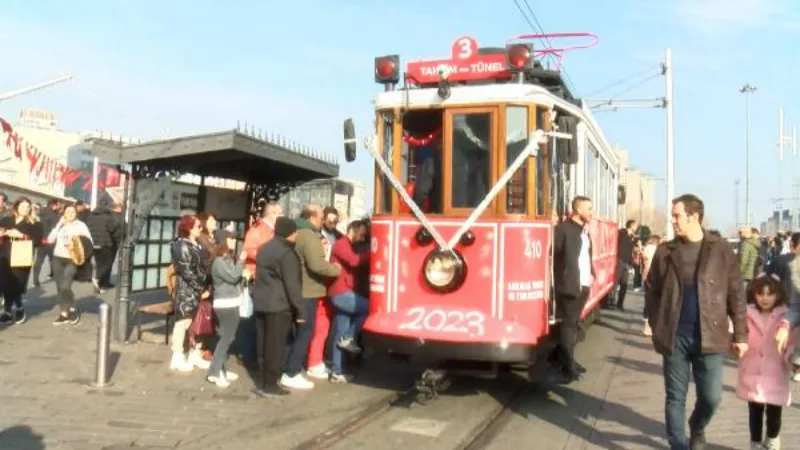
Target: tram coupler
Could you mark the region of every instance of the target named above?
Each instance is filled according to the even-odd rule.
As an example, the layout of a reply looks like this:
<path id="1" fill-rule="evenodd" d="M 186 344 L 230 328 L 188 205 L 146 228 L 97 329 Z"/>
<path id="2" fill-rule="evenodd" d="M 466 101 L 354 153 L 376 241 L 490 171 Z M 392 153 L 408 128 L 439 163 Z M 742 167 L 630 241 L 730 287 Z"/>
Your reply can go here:
<path id="1" fill-rule="evenodd" d="M 438 369 L 426 369 L 416 383 L 417 394 L 416 399 L 419 404 L 424 404 L 437 399 L 440 392 L 447 390 L 451 384 L 450 379 L 446 370 Z"/>

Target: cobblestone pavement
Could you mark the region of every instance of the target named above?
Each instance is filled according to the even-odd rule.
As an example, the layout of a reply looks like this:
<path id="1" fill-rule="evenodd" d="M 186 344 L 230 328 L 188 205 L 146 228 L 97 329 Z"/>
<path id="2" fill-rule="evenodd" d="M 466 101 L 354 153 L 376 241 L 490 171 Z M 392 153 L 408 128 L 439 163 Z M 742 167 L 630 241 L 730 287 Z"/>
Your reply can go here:
<path id="1" fill-rule="evenodd" d="M 367 403 L 409 385 L 419 369 L 406 364 L 370 363 L 355 383 L 348 385 L 319 384 L 316 390 L 269 402 L 250 395 L 252 385 L 247 376 L 224 392 L 205 382 L 201 371 L 178 375 L 167 372 L 169 349 L 162 344 L 144 343 L 112 346 L 113 384 L 101 390 L 87 387 L 94 369 L 98 299 L 85 284 L 77 289 L 81 307 L 89 312 L 77 327 L 53 327 L 53 285 L 48 282 L 41 293 L 31 290 L 28 302 L 29 322 L 0 329 L 0 449 L 27 450 L 53 449 L 90 450 L 129 448 L 179 448 L 210 449 L 289 448 L 361 411 Z M 579 346 L 578 356 L 590 372 L 581 382 L 568 386 L 545 386 L 515 409 L 515 414 L 489 448 L 598 449 L 663 449 L 663 389 L 660 374 L 660 360 L 640 331 L 641 321 L 635 313 L 610 312 L 589 331 L 588 339 Z M 389 449 L 415 447 L 421 449 L 453 448 L 487 412 L 504 400 L 499 384 L 478 380 L 430 405 L 394 410 L 335 448 Z M 732 394 L 736 363 L 730 361 L 725 372 L 726 386 L 722 406 L 707 432 L 713 449 L 743 449 L 747 443 L 747 417 L 745 405 Z M 784 448 L 800 448 L 797 426 L 800 413 L 793 405 L 784 414 Z M 630 307 L 639 309 L 641 298 L 633 294 Z M 245 372 L 234 363 L 233 371 Z"/>

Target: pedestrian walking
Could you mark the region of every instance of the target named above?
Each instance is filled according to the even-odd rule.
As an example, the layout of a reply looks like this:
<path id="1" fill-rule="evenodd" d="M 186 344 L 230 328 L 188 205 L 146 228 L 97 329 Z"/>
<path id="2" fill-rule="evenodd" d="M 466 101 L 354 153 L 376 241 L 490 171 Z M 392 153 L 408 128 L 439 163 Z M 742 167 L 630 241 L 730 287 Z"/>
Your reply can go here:
<path id="1" fill-rule="evenodd" d="M 779 278 L 773 275 L 762 274 L 752 281 L 748 294 L 749 304 L 747 309 L 748 323 L 748 352 L 740 359 L 736 391 L 737 397 L 747 402 L 749 411 L 750 445 L 751 450 L 779 450 L 782 412 L 784 406 L 788 406 L 791 400 L 789 379 L 792 369 L 790 360 L 794 347 L 794 342 L 790 342 L 782 351 L 778 351 L 772 340 L 787 309 Z M 766 436 L 764 436 L 764 421 L 766 417 Z"/>
<path id="2" fill-rule="evenodd" d="M 64 208 L 62 217 L 48 236 L 48 242 L 54 245 L 53 250 L 53 268 L 58 300 L 60 307 L 60 312 L 53 325 L 76 324 L 80 321 L 80 314 L 76 306 L 72 284 L 76 281 L 91 281 L 91 252 L 93 248 L 90 231 L 84 222 L 79 219 L 77 208 L 73 205 L 69 205 Z"/>
<path id="3" fill-rule="evenodd" d="M 638 223 L 634 220 L 628 220 L 624 228 L 619 230 L 617 243 L 618 261 L 614 289 L 616 293 L 616 308 L 620 310 L 624 310 L 624 302 L 628 288 L 629 274 L 634 262 L 635 244 L 635 238 L 638 227 Z"/>
<path id="4" fill-rule="evenodd" d="M 732 247 L 727 241 L 703 229 L 704 205 L 701 199 L 689 193 L 672 200 L 672 224 L 677 238 L 658 246 L 648 274 L 646 296 L 648 319 L 653 332 L 652 339 L 656 351 L 662 355 L 666 396 L 665 407 L 667 439 L 672 450 L 700 450 L 705 448 L 705 431 L 721 400 L 723 362 L 731 347 L 727 317 L 731 317 L 733 324 L 733 351 L 739 359 L 747 352 L 747 315 L 738 263 Z M 686 399 L 691 373 L 695 380 L 697 401 L 689 420 L 690 434 L 688 444 L 685 431 Z"/>
<path id="5" fill-rule="evenodd" d="M 12 206 L 10 214 L 0 220 L 0 296 L 5 299 L 3 310 L 0 314 L 0 325 L 13 323 L 20 324 L 26 321 L 26 312 L 21 298 L 27 289 L 27 285 L 33 262 L 35 248 L 39 246 L 42 239 L 42 233 L 41 224 L 32 217 L 32 202 L 23 196 L 16 200 Z M 12 264 L 12 253 L 14 245 L 22 245 L 29 250 L 28 259 L 24 264 Z"/>

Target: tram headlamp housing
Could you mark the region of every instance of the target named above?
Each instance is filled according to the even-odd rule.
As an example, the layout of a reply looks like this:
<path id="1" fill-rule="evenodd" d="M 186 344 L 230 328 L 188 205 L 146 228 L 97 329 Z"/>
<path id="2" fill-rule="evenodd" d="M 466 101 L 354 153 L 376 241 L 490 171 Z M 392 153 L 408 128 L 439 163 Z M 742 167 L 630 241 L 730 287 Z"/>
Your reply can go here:
<path id="1" fill-rule="evenodd" d="M 426 282 L 431 288 L 440 293 L 447 293 L 452 292 L 461 287 L 466 277 L 467 269 L 463 256 L 455 250 L 451 251 L 445 251 L 438 249 L 431 252 L 426 258 L 423 263 L 423 275 Z"/>
<path id="2" fill-rule="evenodd" d="M 433 237 L 429 231 L 422 225 L 415 234 L 415 240 L 419 246 L 424 247 L 428 245 L 433 242 Z"/>

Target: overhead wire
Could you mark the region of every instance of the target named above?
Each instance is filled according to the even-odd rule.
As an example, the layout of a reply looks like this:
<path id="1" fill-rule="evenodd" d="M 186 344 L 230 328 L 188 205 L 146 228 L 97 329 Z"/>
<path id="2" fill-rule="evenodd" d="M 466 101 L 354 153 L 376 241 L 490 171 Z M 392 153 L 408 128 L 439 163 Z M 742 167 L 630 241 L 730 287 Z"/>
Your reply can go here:
<path id="1" fill-rule="evenodd" d="M 604 92 L 612 88 L 631 82 L 636 79 L 646 75 L 651 71 L 657 68 L 659 71 L 661 67 L 655 66 L 657 67 L 649 67 L 637 72 L 619 79 L 600 88 L 595 90 L 585 96 L 590 98 L 596 95 Z"/>
<path id="2" fill-rule="evenodd" d="M 525 20 L 531 27 L 533 31 L 542 35 L 546 34 L 537 16 L 527 0 L 522 0 L 526 8 L 530 15 L 530 19 L 518 0 L 513 0 L 516 6 Z M 561 66 L 560 70 L 564 77 L 570 89 L 577 95 L 574 83 L 567 72 L 565 67 Z M 553 49 L 554 47 L 550 38 L 546 36 L 538 38 L 547 49 Z M 556 57 L 552 54 L 549 54 L 550 57 Z"/>

